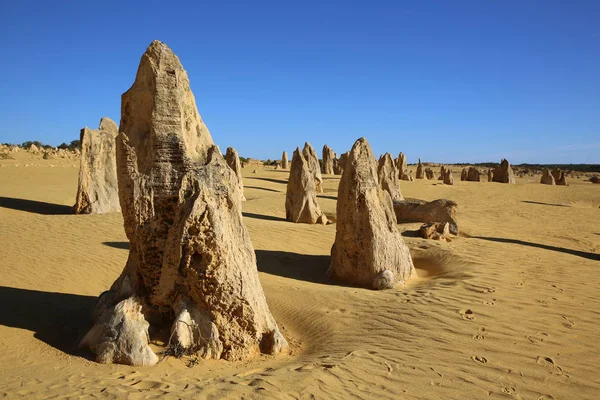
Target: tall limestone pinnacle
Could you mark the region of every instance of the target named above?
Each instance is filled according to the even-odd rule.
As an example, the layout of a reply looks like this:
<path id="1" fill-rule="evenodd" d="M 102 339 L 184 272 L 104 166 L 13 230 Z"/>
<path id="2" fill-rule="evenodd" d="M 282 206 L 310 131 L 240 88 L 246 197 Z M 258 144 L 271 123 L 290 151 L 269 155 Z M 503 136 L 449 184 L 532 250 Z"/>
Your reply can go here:
<path id="1" fill-rule="evenodd" d="M 234 360 L 247 359 L 260 352 L 275 354 L 286 349 L 287 344 L 269 310 L 258 276 L 255 254 L 248 232 L 242 221 L 241 204 L 242 193 L 235 173 L 227 164 L 198 113 L 187 75 L 174 53 L 163 43 L 154 40 L 142 57 L 134 84 L 122 97 L 122 116 L 117 145 L 117 169 L 120 201 L 123 214 L 125 231 L 130 242 L 130 252 L 125 268 L 109 290 L 100 296 L 93 314 L 93 326 L 81 343 L 95 353 L 99 362 L 138 365 L 153 365 L 159 360 L 148 345 L 150 323 L 171 326 L 170 344 L 207 358 Z"/>

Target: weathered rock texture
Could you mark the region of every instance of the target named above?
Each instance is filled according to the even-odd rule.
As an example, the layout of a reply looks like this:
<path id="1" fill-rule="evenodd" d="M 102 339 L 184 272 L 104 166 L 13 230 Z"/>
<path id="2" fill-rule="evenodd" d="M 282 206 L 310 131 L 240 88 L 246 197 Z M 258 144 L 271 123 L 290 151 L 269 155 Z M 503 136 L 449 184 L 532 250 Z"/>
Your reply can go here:
<path id="1" fill-rule="evenodd" d="M 336 157 L 333 161 L 333 170 L 335 175 L 341 175 L 343 171 L 343 170 L 340 165 L 340 160 Z"/>
<path id="2" fill-rule="evenodd" d="M 398 157 L 396 160 L 396 166 L 398 170 L 399 175 L 398 175 L 401 180 L 403 175 L 407 169 L 407 163 L 405 155 L 401 152 L 400 152 Z"/>
<path id="3" fill-rule="evenodd" d="M 444 184 L 449 185 L 454 185 L 454 179 L 451 170 L 442 166 L 441 169 L 441 178 Z"/>
<path id="4" fill-rule="evenodd" d="M 354 145 L 349 155 L 338 189 L 336 236 L 331 252 L 331 262 L 328 273 L 332 278 L 356 285 L 373 287 L 378 289 L 391 287 L 397 282 L 408 280 L 415 272 L 409 251 L 397 229 L 391 198 L 378 184 L 377 171 L 377 162 L 366 139 L 360 138 Z"/>
<path id="5" fill-rule="evenodd" d="M 284 169 L 288 169 L 289 168 L 288 159 L 288 155 L 286 151 L 283 151 L 281 163 L 281 167 Z"/>
<path id="6" fill-rule="evenodd" d="M 494 169 L 493 174 L 493 182 L 506 183 L 511 184 L 515 184 L 514 174 L 509 162 L 505 159 L 502 159 L 500 165 Z"/>
<path id="7" fill-rule="evenodd" d="M 425 168 L 425 173 L 426 179 L 430 180 L 435 179 L 433 170 L 429 167 Z"/>
<path id="8" fill-rule="evenodd" d="M 466 167 L 462 169 L 461 174 L 461 181 L 467 181 L 468 177 L 468 171 Z"/>
<path id="9" fill-rule="evenodd" d="M 541 177 L 540 182 L 542 184 L 551 185 L 555 185 L 555 179 L 549 169 L 544 169 Z"/>
<path id="10" fill-rule="evenodd" d="M 416 179 L 423 179 L 425 178 L 423 165 L 422 165 L 419 157 L 416 173 Z"/>
<path id="11" fill-rule="evenodd" d="M 388 192 L 393 202 L 394 201 L 399 201 L 404 199 L 401 193 L 397 171 L 392 156 L 388 153 L 386 153 L 380 157 L 378 163 L 378 180 L 381 187 Z"/>
<path id="12" fill-rule="evenodd" d="M 238 153 L 233 147 L 228 147 L 226 151 L 226 155 L 225 159 L 228 166 L 232 169 L 236 176 L 238 185 L 240 189 L 241 197 L 241 201 L 246 201 L 244 194 L 243 182 L 242 173 L 242 168 Z"/>
<path id="13" fill-rule="evenodd" d="M 316 188 L 317 193 L 323 193 L 322 185 L 322 181 L 323 182 L 319 160 L 314 149 L 310 143 L 306 142 L 303 150 L 303 154 L 305 158 L 308 162 L 309 171 L 312 173 L 315 180 Z"/>
<path id="14" fill-rule="evenodd" d="M 327 218 L 320 209 L 317 201 L 316 190 L 316 183 L 314 178 L 314 174 L 310 171 L 309 163 L 298 147 L 293 155 L 289 179 L 287 186 L 285 207 L 286 209 L 286 219 L 294 223 L 323 224 L 327 224 Z"/>
<path id="15" fill-rule="evenodd" d="M 560 170 L 561 169 L 554 169 L 551 173 L 554 178 L 556 185 L 566 185 L 565 172 Z"/>
<path id="16" fill-rule="evenodd" d="M 492 182 L 493 180 L 493 174 L 491 169 L 492 168 L 488 169 L 488 182 Z"/>
<path id="17" fill-rule="evenodd" d="M 453 235 L 458 235 L 458 226 L 456 218 L 456 213 L 457 203 L 453 201 L 445 199 L 439 199 L 431 202 L 427 202 L 419 200 L 406 200 L 399 202 L 393 204 L 398 223 L 402 222 L 449 223 L 449 230 Z"/>
<path id="18" fill-rule="evenodd" d="M 323 169 L 323 174 L 327 174 L 330 175 L 334 173 L 334 160 L 336 159 L 336 155 L 334 151 L 326 145 L 325 144 L 322 151 Z"/>
<path id="19" fill-rule="evenodd" d="M 403 173 L 401 179 L 401 180 L 408 181 L 414 181 L 414 176 L 413 178 L 412 174 L 407 173 Z"/>
<path id="20" fill-rule="evenodd" d="M 259 352 L 276 353 L 288 346 L 269 310 L 258 278 L 255 255 L 248 232 L 242 222 L 240 190 L 234 172 L 229 168 L 212 139 L 197 110 L 186 72 L 170 48 L 155 40 L 143 54 L 134 84 L 122 97 L 120 134 L 117 138 L 117 166 L 120 200 L 123 213 L 125 231 L 130 242 L 130 251 L 126 266 L 109 291 L 101 295 L 94 311 L 94 325 L 80 344 L 96 352 L 98 362 L 113 362 L 135 365 L 153 365 L 159 360 L 148 346 L 148 324 L 172 324 L 171 345 L 191 351 L 205 358 L 236 360 L 248 358 Z"/>
<path id="21" fill-rule="evenodd" d="M 116 152 L 115 139 L 118 133 L 118 126 L 110 118 L 102 118 L 98 130 L 90 130 L 87 126 L 80 131 L 80 140 L 82 148 L 80 163 L 78 186 L 75 205 L 72 210 L 77 214 L 92 214 L 114 212 L 119 212 L 121 208 L 119 202 L 116 162 Z M 49 158 L 53 157 L 52 153 L 47 153 Z"/>
<path id="22" fill-rule="evenodd" d="M 447 239 L 450 234 L 449 227 L 449 222 L 443 223 L 428 223 L 424 224 L 420 227 L 419 232 L 420 236 L 425 239 L 429 239 L 442 240 Z"/>

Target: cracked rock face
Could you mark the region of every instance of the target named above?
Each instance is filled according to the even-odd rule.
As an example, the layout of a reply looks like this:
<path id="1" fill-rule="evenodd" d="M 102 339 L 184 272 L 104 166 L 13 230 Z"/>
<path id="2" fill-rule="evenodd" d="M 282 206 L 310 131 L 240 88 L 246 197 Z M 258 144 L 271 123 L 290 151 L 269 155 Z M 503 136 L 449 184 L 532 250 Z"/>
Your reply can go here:
<path id="1" fill-rule="evenodd" d="M 384 190 L 388 192 L 393 202 L 394 201 L 399 201 L 404 199 L 401 193 L 397 171 L 392 156 L 388 153 L 383 154 L 378 161 L 378 177 L 379 183 Z"/>
<path id="2" fill-rule="evenodd" d="M 334 151 L 326 144 L 325 144 L 322 151 L 323 169 L 323 174 L 330 175 L 334 174 L 334 160 L 336 159 L 336 155 Z"/>
<path id="3" fill-rule="evenodd" d="M 377 162 L 366 139 L 360 138 L 355 143 L 345 163 L 345 168 L 339 184 L 337 210 L 336 237 L 331 252 L 331 262 L 328 273 L 332 278 L 352 284 L 380 289 L 392 287 L 395 282 L 407 281 L 415 272 L 409 250 L 396 227 L 396 219 L 391 198 L 379 185 L 377 171 Z"/>
<path id="4" fill-rule="evenodd" d="M 77 214 L 97 214 L 121 211 L 119 202 L 116 163 L 115 139 L 118 133 L 118 126 L 110 118 L 102 118 L 98 130 L 92 130 L 86 127 L 82 129 L 80 135 L 81 151 L 78 187 L 75 204 L 72 210 Z"/>
<path id="5" fill-rule="evenodd" d="M 120 200 L 126 233 L 130 242 L 129 257 L 122 273 L 109 290 L 101 295 L 94 311 L 93 326 L 81 343 L 95 353 L 99 362 L 135 365 L 153 365 L 159 360 L 148 346 L 149 325 L 171 326 L 171 343 L 206 358 L 234 360 L 247 359 L 260 352 L 274 354 L 286 349 L 287 344 L 270 312 L 258 277 L 255 254 L 247 230 L 242 221 L 241 204 L 242 195 L 236 174 L 227 164 L 198 113 L 187 75 L 174 53 L 163 43 L 154 41 L 143 55 L 134 84 L 122 97 L 122 116 L 117 145 L 117 169 Z"/>
<path id="6" fill-rule="evenodd" d="M 500 165 L 494 169 L 492 178 L 493 182 L 505 183 L 512 184 L 516 184 L 514 174 L 509 162 L 505 159 L 502 159 Z"/>

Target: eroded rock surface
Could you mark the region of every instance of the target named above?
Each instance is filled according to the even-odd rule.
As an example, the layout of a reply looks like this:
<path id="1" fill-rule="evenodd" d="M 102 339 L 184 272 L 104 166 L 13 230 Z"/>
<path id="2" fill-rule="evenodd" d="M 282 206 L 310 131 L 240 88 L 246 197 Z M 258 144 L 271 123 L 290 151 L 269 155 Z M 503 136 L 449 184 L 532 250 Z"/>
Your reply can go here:
<path id="1" fill-rule="evenodd" d="M 258 277 L 255 254 L 248 232 L 242 221 L 240 189 L 235 174 L 227 164 L 198 113 L 187 75 L 174 53 L 163 43 L 154 40 L 142 57 L 134 84 L 122 97 L 120 134 L 117 138 L 117 171 L 124 226 L 130 245 L 129 257 L 122 273 L 109 290 L 100 296 L 94 311 L 93 326 L 81 343 L 95 353 L 99 362 L 114 362 L 133 365 L 150 365 L 156 363 L 157 358 L 148 346 L 149 324 L 171 324 L 171 345 L 207 358 L 238 360 L 250 358 L 259 352 L 274 354 L 284 350 L 287 344 L 270 312 Z"/>
<path id="2" fill-rule="evenodd" d="M 331 277 L 351 284 L 379 289 L 393 286 L 396 282 L 408 280 L 415 272 L 412 260 L 408 249 L 396 227 L 396 222 L 391 197 L 378 185 L 377 162 L 366 139 L 360 138 L 354 145 L 349 154 L 339 186 L 338 192 L 336 236 L 331 252 L 331 263 L 328 273 Z"/>
<path id="3" fill-rule="evenodd" d="M 80 131 L 81 152 L 78 185 L 75 204 L 72 210 L 77 214 L 96 214 L 120 211 L 117 177 L 116 156 L 116 148 L 115 139 L 118 133 L 118 126 L 110 118 L 102 118 L 98 130 L 92 130 L 86 127 Z M 55 155 L 65 157 L 64 150 L 60 149 Z M 55 156 L 50 152 L 48 158 Z"/>
<path id="4" fill-rule="evenodd" d="M 310 170 L 308 161 L 298 147 L 293 155 L 289 179 L 287 186 L 285 207 L 287 220 L 296 223 L 319 224 L 327 224 L 327 218 L 320 209 L 317 201 L 316 190 L 316 184 L 313 173 Z"/>

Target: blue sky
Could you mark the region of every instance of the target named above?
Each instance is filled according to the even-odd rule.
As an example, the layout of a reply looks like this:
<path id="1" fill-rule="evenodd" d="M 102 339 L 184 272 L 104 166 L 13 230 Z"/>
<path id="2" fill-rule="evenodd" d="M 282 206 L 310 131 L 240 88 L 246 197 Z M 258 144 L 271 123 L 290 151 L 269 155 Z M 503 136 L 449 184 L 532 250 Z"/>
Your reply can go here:
<path id="1" fill-rule="evenodd" d="M 468 162 L 496 161 L 505 156 L 513 163 L 600 163 L 600 1 L 531 0 L 343 1 L 177 1 L 114 1 L 92 2 L 26 0 L 0 3 L 0 143 L 38 140 L 55 145 L 77 139 L 82 126 L 96 127 L 103 115 L 120 120 L 120 95 L 132 85 L 141 55 L 154 38 L 171 46 L 187 70 L 200 112 L 220 148 L 236 147 L 241 156 L 274 159 L 309 140 L 319 153 L 325 142 L 338 153 L 348 150 L 356 139 L 365 135 L 376 153 L 404 151 L 409 161 Z"/>

